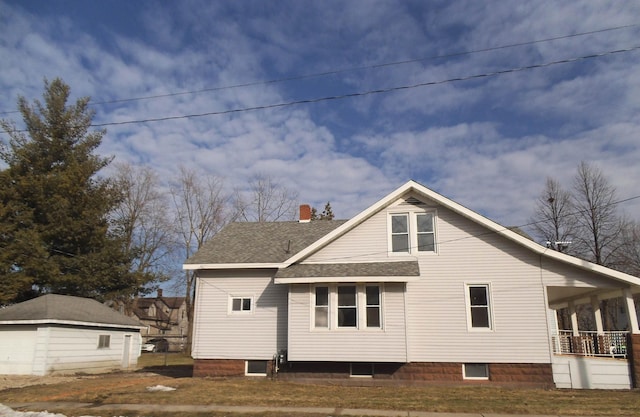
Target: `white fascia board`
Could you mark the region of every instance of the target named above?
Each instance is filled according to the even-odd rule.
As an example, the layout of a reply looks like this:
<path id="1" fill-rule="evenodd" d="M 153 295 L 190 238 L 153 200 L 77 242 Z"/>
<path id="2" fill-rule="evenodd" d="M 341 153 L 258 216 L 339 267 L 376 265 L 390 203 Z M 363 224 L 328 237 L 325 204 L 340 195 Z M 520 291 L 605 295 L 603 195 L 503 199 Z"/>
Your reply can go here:
<path id="1" fill-rule="evenodd" d="M 400 283 L 405 282 L 417 281 L 421 278 L 418 276 L 394 276 L 390 277 L 368 276 L 355 276 L 351 277 L 303 277 L 281 278 L 274 278 L 274 284 L 285 284 L 308 283 L 360 283 L 365 282 L 369 283 L 380 282 Z"/>
<path id="2" fill-rule="evenodd" d="M 377 202 L 342 225 L 314 243 L 296 254 L 284 262 L 284 267 L 287 267 L 303 259 L 337 238 L 341 236 L 359 224 L 384 207 L 397 199 L 410 190 L 413 186 L 418 184 L 413 181 L 410 181 L 405 184 Z"/>
<path id="3" fill-rule="evenodd" d="M 640 278 L 549 249 L 471 210 L 460 204 L 441 195 L 414 181 L 410 180 L 406 183 L 318 241 L 285 261 L 285 268 L 301 260 L 328 244 L 365 220 L 369 217 L 409 192 L 416 192 L 461 215 L 485 227 L 490 230 L 503 236 L 543 256 L 554 259 L 603 276 L 608 277 L 632 285 L 640 285 Z"/>
<path id="4" fill-rule="evenodd" d="M 183 270 L 200 270 L 223 269 L 277 269 L 283 267 L 283 264 L 279 263 L 232 263 L 228 264 L 183 264 Z"/>
<path id="5" fill-rule="evenodd" d="M 0 325 L 38 325 L 43 324 L 66 325 L 89 327 L 121 328 L 142 330 L 141 329 L 148 327 L 143 325 L 138 326 L 132 325 L 126 325 L 89 322 L 66 320 L 41 319 L 37 320 L 10 320 L 0 321 Z"/>
<path id="6" fill-rule="evenodd" d="M 415 191 L 427 196 L 442 205 L 475 222 L 480 224 L 497 233 L 539 254 L 580 268 L 589 271 L 633 285 L 640 285 L 640 278 L 593 263 L 550 249 L 531 240 L 449 199 L 436 193 L 415 182 Z"/>

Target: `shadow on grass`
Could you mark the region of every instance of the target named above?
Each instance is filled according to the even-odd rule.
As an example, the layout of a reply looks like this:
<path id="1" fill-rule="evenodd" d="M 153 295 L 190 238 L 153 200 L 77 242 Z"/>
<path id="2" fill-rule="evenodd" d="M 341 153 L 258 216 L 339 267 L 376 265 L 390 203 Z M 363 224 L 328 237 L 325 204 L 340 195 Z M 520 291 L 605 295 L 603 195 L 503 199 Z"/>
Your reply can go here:
<path id="1" fill-rule="evenodd" d="M 155 366 L 149 366 L 138 369 L 137 372 L 142 373 L 154 373 L 162 376 L 174 378 L 189 378 L 193 376 L 193 365 L 157 365 Z"/>

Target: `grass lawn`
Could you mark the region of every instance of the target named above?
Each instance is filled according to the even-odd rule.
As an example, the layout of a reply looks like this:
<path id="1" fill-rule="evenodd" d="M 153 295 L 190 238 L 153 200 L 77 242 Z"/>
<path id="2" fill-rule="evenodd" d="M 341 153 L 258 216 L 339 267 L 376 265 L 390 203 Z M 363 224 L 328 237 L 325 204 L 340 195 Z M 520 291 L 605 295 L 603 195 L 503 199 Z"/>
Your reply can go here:
<path id="1" fill-rule="evenodd" d="M 322 384 L 314 385 L 266 379 L 222 379 L 192 378 L 171 370 L 189 368 L 190 358 L 181 355 L 171 354 L 166 356 L 168 367 L 164 366 L 165 354 L 145 354 L 139 359 L 142 370 L 156 370 L 158 374 L 140 373 L 118 373 L 99 376 L 87 376 L 64 384 L 28 387 L 0 391 L 0 404 L 45 401 L 58 401 L 85 402 L 104 405 L 109 403 L 154 404 L 202 404 L 301 407 L 324 407 L 464 413 L 499 413 L 580 416 L 637 416 L 640 409 L 640 395 L 639 391 L 552 390 L 475 386 L 426 386 L 363 387 Z M 178 388 L 171 392 L 148 392 L 145 387 L 163 385 Z M 81 414 L 97 415 L 87 410 L 69 410 L 65 414 L 69 416 Z M 146 416 L 165 417 L 166 413 L 140 413 Z M 264 416 L 277 416 L 277 414 L 258 414 Z M 123 415 L 110 413 L 104 416 Z"/>

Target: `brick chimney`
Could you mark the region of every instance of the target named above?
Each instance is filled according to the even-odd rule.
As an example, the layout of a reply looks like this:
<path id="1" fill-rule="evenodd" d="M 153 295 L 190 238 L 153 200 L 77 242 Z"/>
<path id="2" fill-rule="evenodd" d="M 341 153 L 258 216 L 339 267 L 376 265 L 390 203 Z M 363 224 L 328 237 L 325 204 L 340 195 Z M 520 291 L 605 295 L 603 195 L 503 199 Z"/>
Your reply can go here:
<path id="1" fill-rule="evenodd" d="M 163 296 L 163 289 L 158 289 L 157 292 L 157 298 L 162 298 Z"/>
<path id="2" fill-rule="evenodd" d="M 310 222 L 311 220 L 311 206 L 307 204 L 302 204 L 304 205 L 300 205 L 300 215 L 299 222 L 303 223 Z"/>

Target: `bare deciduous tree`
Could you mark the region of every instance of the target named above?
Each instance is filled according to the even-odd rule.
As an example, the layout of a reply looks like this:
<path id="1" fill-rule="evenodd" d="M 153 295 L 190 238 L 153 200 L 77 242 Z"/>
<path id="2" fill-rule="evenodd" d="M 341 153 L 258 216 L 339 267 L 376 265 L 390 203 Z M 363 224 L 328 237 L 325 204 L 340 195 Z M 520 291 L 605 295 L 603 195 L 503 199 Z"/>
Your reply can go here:
<path id="1" fill-rule="evenodd" d="M 572 201 L 571 194 L 562 188 L 557 180 L 551 178 L 547 178 L 544 190 L 538 199 L 532 220 L 532 228 L 535 234 L 549 243 L 549 246 L 555 250 L 566 252 L 571 250 L 569 243 L 574 238 L 576 226 Z"/>
<path id="2" fill-rule="evenodd" d="M 235 190 L 235 199 L 234 204 L 238 219 L 245 221 L 264 222 L 295 219 L 296 214 L 298 193 L 279 184 L 270 177 L 258 173 L 249 183 L 249 191 L 244 193 L 239 190 Z"/>
<path id="3" fill-rule="evenodd" d="M 168 280 L 176 272 L 169 259 L 175 247 L 174 233 L 169 213 L 168 202 L 161 192 L 159 179 L 156 173 L 149 167 L 143 167 L 137 168 L 125 163 L 116 164 L 117 171 L 114 177 L 123 195 L 123 200 L 114 212 L 115 222 L 122 229 L 127 253 L 131 254 L 132 264 L 132 271 L 139 275 L 153 277 L 150 282 L 160 282 Z"/>
<path id="4" fill-rule="evenodd" d="M 212 176 L 204 176 L 181 166 L 179 175 L 171 192 L 176 218 L 175 224 L 177 236 L 184 251 L 184 259 L 188 258 L 201 248 L 205 241 L 212 237 L 225 225 L 231 220 L 228 210 L 229 197 L 224 193 L 223 182 L 220 178 Z M 193 304 L 195 293 L 195 273 L 190 270 L 185 270 L 182 283 L 185 289 L 185 300 L 189 323 L 192 327 L 193 319 Z M 187 349 L 191 346 L 192 331 L 189 331 L 189 337 L 187 343 Z"/>
<path id="5" fill-rule="evenodd" d="M 622 245 L 616 257 L 617 269 L 632 275 L 640 277 L 640 223 L 628 221 L 622 233 L 621 239 L 622 241 Z"/>
<path id="6" fill-rule="evenodd" d="M 579 164 L 577 175 L 574 180 L 573 195 L 573 203 L 575 207 L 578 232 L 574 248 L 584 258 L 598 264 L 608 266 L 621 245 L 621 235 L 624 225 L 616 210 L 616 190 L 597 167 L 584 161 Z"/>

